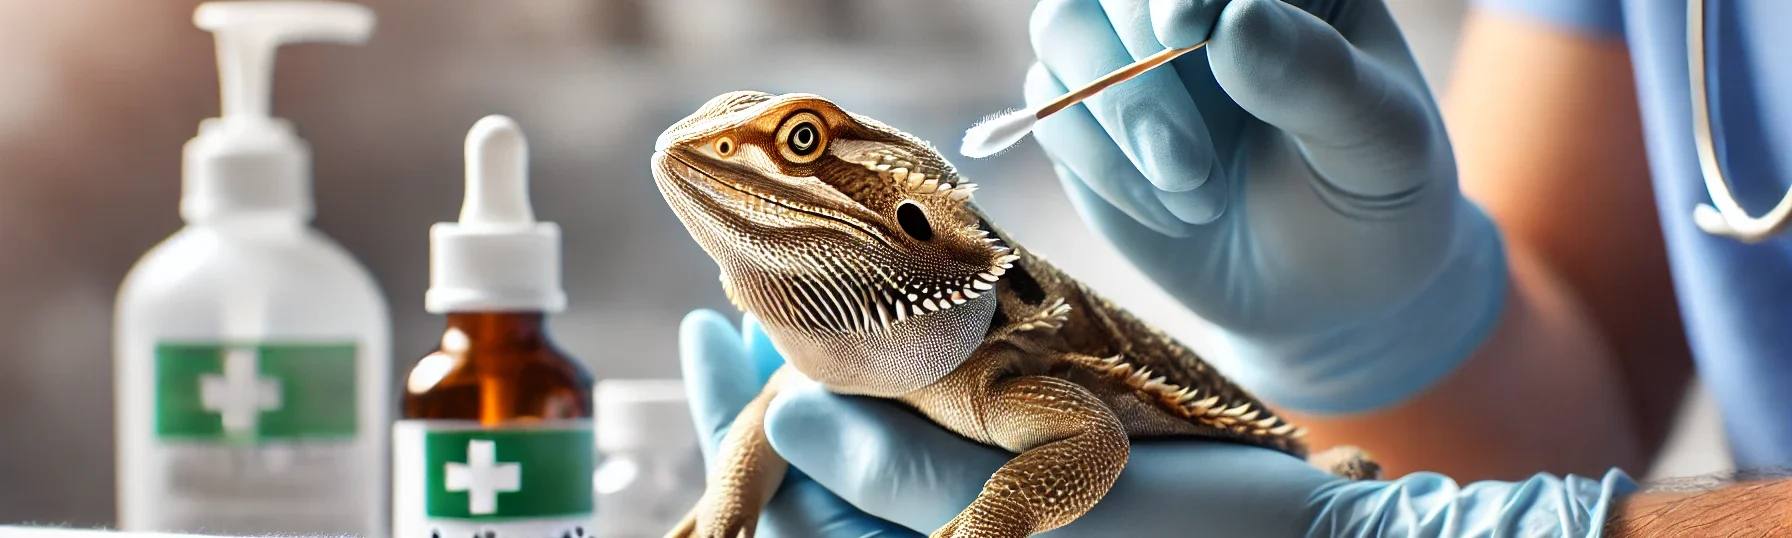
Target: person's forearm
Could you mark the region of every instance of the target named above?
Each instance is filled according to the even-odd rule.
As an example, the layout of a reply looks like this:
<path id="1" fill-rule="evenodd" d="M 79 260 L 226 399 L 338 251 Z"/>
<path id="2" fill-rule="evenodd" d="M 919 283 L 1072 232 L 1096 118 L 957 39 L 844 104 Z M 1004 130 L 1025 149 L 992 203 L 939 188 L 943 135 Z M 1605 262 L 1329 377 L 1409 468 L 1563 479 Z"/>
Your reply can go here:
<path id="1" fill-rule="evenodd" d="M 1647 458 L 1663 442 L 1690 379 L 1691 357 L 1675 297 L 1645 151 L 1634 75 L 1626 45 L 1620 37 L 1596 37 L 1488 11 L 1475 9 L 1468 20 L 1444 107 L 1464 192 L 1498 222 L 1508 242 L 1529 245 L 1578 298 L 1617 361 L 1616 375 L 1623 381 L 1627 405 L 1635 418 L 1637 443 Z"/>
<path id="2" fill-rule="evenodd" d="M 1688 492 L 1666 491 L 1640 492 L 1625 499 L 1608 523 L 1604 535 L 1613 538 L 1689 537 L 1696 536 L 1792 536 L 1792 480 L 1776 479 L 1769 481 L 1741 483 L 1708 490 Z"/>
<path id="3" fill-rule="evenodd" d="M 1290 416 L 1309 428 L 1312 445 L 1354 444 L 1370 451 L 1392 477 L 1419 470 L 1439 472 L 1464 482 L 1487 479 L 1515 480 L 1540 471 L 1598 476 L 1614 465 L 1626 468 L 1641 464 L 1617 375 L 1606 351 L 1571 296 L 1523 246 L 1513 245 L 1507 247 L 1510 269 L 1510 285 L 1501 322 L 1478 351 L 1444 381 L 1407 402 L 1377 412 L 1342 416 Z"/>

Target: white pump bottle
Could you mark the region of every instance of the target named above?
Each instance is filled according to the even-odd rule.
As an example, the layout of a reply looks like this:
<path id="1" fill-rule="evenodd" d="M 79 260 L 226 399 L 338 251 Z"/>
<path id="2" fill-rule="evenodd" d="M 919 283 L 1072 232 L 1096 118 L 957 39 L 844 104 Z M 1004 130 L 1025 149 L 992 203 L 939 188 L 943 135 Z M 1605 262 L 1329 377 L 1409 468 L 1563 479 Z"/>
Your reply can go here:
<path id="1" fill-rule="evenodd" d="M 146 254 L 125 278 L 116 302 L 115 338 L 118 528 L 128 531 L 178 531 L 249 535 L 286 534 L 384 536 L 391 363 L 389 310 L 373 277 L 340 246 L 308 225 L 313 215 L 309 149 L 287 122 L 268 114 L 274 48 L 296 41 L 365 42 L 374 28 L 374 15 L 362 5 L 317 1 L 252 1 L 202 3 L 194 14 L 195 25 L 215 33 L 222 91 L 222 115 L 202 121 L 198 135 L 185 144 L 180 214 L 187 225 Z"/>

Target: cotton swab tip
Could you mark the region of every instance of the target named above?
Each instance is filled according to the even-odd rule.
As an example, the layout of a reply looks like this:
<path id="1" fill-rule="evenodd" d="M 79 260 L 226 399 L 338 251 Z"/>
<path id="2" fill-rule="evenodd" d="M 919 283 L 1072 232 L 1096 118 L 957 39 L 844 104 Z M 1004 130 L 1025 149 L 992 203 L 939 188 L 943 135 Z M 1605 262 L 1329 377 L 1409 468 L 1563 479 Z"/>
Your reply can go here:
<path id="1" fill-rule="evenodd" d="M 960 151 L 962 155 L 973 158 L 983 158 L 999 152 L 1013 145 L 1030 133 L 1037 120 L 1035 111 L 1031 109 L 1013 111 L 992 117 L 967 130 L 963 139 Z"/>

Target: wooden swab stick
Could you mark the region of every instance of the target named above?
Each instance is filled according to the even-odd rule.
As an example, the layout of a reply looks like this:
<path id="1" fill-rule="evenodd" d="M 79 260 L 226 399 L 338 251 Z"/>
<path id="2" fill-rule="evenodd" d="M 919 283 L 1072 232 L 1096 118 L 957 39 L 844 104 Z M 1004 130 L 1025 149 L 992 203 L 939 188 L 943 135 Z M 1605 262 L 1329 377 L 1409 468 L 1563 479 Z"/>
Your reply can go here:
<path id="1" fill-rule="evenodd" d="M 1036 108 L 1014 111 L 996 116 L 967 130 L 961 146 L 961 154 L 974 158 L 986 157 L 1013 145 L 1031 131 L 1034 124 L 1038 121 L 1085 100 L 1107 88 L 1138 76 L 1187 53 L 1205 46 L 1208 40 L 1189 47 L 1164 50 L 1109 73 L 1079 88 Z"/>

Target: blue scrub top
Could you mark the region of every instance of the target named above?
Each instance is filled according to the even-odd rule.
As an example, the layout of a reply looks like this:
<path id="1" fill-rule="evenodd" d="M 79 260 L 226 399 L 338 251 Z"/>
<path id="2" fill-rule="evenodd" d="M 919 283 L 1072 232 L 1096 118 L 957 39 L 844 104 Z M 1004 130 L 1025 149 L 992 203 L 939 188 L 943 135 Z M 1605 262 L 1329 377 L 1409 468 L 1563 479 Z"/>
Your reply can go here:
<path id="1" fill-rule="evenodd" d="M 1710 202 L 1698 166 L 1693 137 L 1686 38 L 1687 3 L 1674 0 L 1474 0 L 1482 7 L 1543 21 L 1576 31 L 1627 41 L 1633 62 L 1650 165 L 1677 292 L 1699 373 L 1720 404 L 1736 465 L 1743 469 L 1792 464 L 1792 235 L 1783 235 L 1755 246 L 1703 233 L 1691 219 L 1695 205 Z M 1792 0 L 1706 0 L 1707 77 L 1719 154 L 1737 201 L 1750 215 L 1761 216 L 1783 196 L 1792 180 Z"/>

